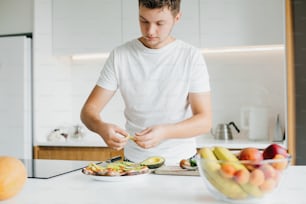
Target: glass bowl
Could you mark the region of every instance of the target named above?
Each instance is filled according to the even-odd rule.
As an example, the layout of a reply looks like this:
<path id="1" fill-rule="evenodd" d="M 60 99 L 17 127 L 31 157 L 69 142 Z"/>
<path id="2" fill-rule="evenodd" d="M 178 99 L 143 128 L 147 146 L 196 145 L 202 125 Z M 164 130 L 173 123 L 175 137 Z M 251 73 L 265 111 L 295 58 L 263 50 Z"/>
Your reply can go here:
<path id="1" fill-rule="evenodd" d="M 239 204 L 240 203 L 261 203 L 267 199 L 280 185 L 281 178 L 288 167 L 290 165 L 291 157 L 289 156 L 285 158 L 275 159 L 270 159 L 262 160 L 257 162 L 245 160 L 241 161 L 230 161 L 211 159 L 204 158 L 199 154 L 197 157 L 197 165 L 201 176 L 208 190 L 216 199 L 231 203 Z"/>

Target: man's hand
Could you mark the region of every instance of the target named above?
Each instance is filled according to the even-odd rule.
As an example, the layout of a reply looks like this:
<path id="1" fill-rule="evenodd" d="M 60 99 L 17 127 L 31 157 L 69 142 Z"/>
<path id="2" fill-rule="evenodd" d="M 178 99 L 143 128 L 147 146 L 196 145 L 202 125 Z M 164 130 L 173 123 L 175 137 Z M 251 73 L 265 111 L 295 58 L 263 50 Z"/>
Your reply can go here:
<path id="1" fill-rule="evenodd" d="M 115 91 L 108 90 L 100 87 L 96 85 L 92 91 L 90 95 L 84 105 L 81 112 L 81 119 L 88 129 L 96 133 L 101 136 L 104 141 L 108 146 L 108 147 L 112 148 L 116 150 L 121 150 L 125 145 L 128 139 L 128 133 L 124 130 L 117 126 L 113 124 L 105 123 L 100 116 L 101 112 L 109 101 L 114 95 Z"/>
<path id="2" fill-rule="evenodd" d="M 140 132 L 135 134 L 134 140 L 136 144 L 145 149 L 152 148 L 160 144 L 166 137 L 166 130 L 165 126 L 152 126 L 154 127 L 147 128 L 144 130 Z"/>
<path id="3" fill-rule="evenodd" d="M 211 110 L 210 93 L 190 93 L 188 98 L 191 108 L 193 115 L 190 117 L 176 123 L 170 124 L 166 124 L 153 126 L 146 129 L 140 132 L 135 134 L 134 140 L 136 144 L 145 149 L 152 148 L 158 145 L 163 141 L 167 139 L 177 139 L 190 138 L 201 134 L 208 133 L 211 128 Z"/>
<path id="4" fill-rule="evenodd" d="M 99 130 L 98 134 L 101 136 L 104 141 L 108 146 L 108 147 L 112 148 L 116 150 L 120 150 L 123 149 L 129 138 L 129 134 L 124 130 L 114 124 L 104 123 L 103 124 Z"/>

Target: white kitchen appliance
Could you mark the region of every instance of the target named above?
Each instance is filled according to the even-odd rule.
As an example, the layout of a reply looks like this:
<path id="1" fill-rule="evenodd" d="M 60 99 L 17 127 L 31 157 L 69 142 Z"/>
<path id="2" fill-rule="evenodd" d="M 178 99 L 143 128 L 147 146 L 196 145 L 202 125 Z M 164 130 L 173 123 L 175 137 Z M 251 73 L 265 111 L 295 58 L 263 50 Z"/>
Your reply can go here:
<path id="1" fill-rule="evenodd" d="M 241 110 L 241 128 L 246 129 L 248 132 L 248 138 L 255 141 L 258 140 L 268 140 L 269 138 L 269 110 L 267 107 L 263 106 L 252 106 L 248 107 L 243 107 Z"/>
<path id="2" fill-rule="evenodd" d="M 28 159 L 32 158 L 32 148 L 33 144 L 32 127 L 32 62 L 32 54 L 31 38 L 24 36 L 9 36 L 7 37 L 0 37 L 0 155 L 4 155 L 13 156 L 19 158 Z"/>

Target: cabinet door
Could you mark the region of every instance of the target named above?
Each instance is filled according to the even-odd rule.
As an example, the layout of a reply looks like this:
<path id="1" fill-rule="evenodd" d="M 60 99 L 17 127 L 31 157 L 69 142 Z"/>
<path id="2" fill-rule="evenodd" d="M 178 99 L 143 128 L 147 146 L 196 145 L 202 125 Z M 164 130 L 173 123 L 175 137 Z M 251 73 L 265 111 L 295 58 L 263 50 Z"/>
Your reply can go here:
<path id="1" fill-rule="evenodd" d="M 138 0 L 123 0 L 122 3 L 122 20 L 123 38 L 123 42 L 129 41 L 136 38 L 140 37 L 141 35 L 139 23 L 139 15 Z"/>
<path id="2" fill-rule="evenodd" d="M 193 45 L 197 47 L 200 47 L 200 38 L 199 17 L 199 0 L 186 0 L 181 2 L 181 9 L 182 15 L 181 19 L 178 23 L 174 28 L 173 31 L 173 36 L 178 39 L 182 40 Z"/>
<path id="3" fill-rule="evenodd" d="M 121 10 L 121 0 L 53 0 L 53 11 L 52 15 L 53 23 L 53 51 L 55 55 L 69 55 L 87 53 L 109 52 L 111 50 L 122 42 Z"/>
<path id="4" fill-rule="evenodd" d="M 200 23 L 201 46 L 205 48 L 235 46 L 257 45 L 274 44 L 284 44 L 284 38 L 285 22 L 284 19 L 284 0 L 268 0 L 270 1 L 262 0 L 236 0 L 232 1 L 226 0 L 200 0 Z"/>
<path id="5" fill-rule="evenodd" d="M 178 39 L 183 40 L 194 45 L 198 47 L 200 45 L 199 28 L 199 0 L 190 0 L 186 1 L 182 1 L 181 5 L 182 17 L 180 21 L 174 28 L 172 35 Z M 134 38 L 140 37 L 141 35 L 139 24 L 139 15 L 138 0 L 130 0 L 128 1 L 122 1 L 123 15 L 123 42 Z"/>
<path id="6" fill-rule="evenodd" d="M 46 146 L 35 146 L 34 149 L 34 158 L 37 159 L 45 159 L 66 160 L 77 160 L 98 161 L 103 161 L 111 158 L 117 156 L 121 156 L 123 159 L 124 155 L 123 150 L 117 151 L 107 147 L 66 147 Z"/>

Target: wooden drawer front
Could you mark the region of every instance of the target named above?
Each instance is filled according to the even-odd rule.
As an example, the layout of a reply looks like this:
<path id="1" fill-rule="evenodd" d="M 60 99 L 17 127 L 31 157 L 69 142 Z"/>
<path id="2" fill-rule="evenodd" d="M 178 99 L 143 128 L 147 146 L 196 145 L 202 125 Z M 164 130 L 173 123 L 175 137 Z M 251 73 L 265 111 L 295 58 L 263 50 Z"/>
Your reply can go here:
<path id="1" fill-rule="evenodd" d="M 114 150 L 107 147 L 57 147 L 35 146 L 34 149 L 34 158 L 37 159 L 48 159 L 69 160 L 77 160 L 96 161 L 100 161 L 108 159 L 112 157 L 120 155 L 123 157 L 123 150 L 119 151 Z"/>

